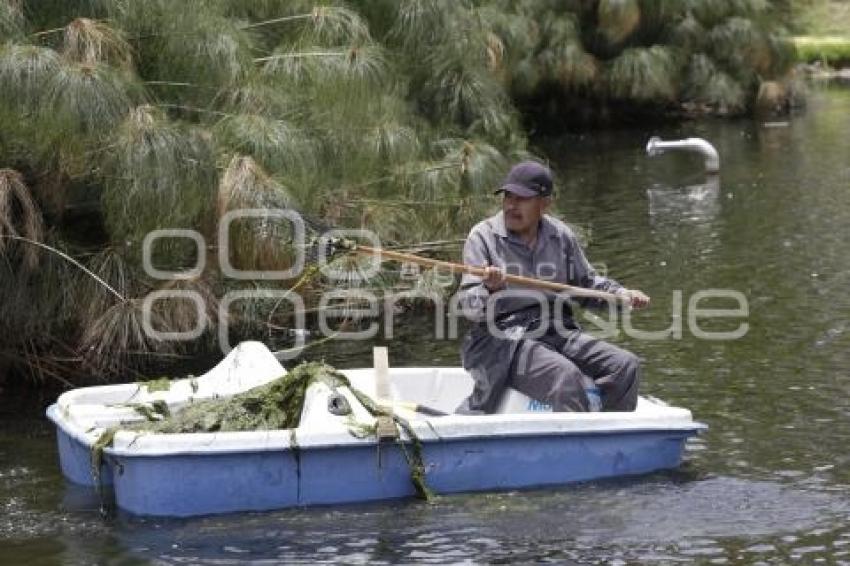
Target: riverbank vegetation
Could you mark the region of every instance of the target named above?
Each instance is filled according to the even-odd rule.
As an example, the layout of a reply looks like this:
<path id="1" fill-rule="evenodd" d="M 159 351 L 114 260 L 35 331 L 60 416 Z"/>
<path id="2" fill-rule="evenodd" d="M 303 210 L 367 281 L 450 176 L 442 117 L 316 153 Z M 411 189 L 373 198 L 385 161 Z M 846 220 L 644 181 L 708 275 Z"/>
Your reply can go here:
<path id="1" fill-rule="evenodd" d="M 219 300 L 230 291 L 297 288 L 313 309 L 319 289 L 340 286 L 312 269 L 287 281 L 243 281 L 224 276 L 218 256 L 220 220 L 232 211 L 249 208 L 296 209 L 307 219 L 308 241 L 328 227 L 364 228 L 377 233 L 386 245 L 458 238 L 496 203 L 488 196 L 512 161 L 529 157 L 527 133 L 682 113 L 742 114 L 760 106 L 782 111 L 795 96 L 791 43 L 771 26 L 769 5 L 761 0 L 665 2 L 660 0 L 528 1 L 359 0 L 344 4 L 295 0 L 145 0 L 0 0 L 0 255 L 0 376 L 23 369 L 36 379 L 73 384 L 92 378 L 135 379 L 153 362 L 215 349 Z M 284 269 L 299 254 L 285 221 L 243 219 L 230 225 L 227 258 L 238 270 Z M 236 334 L 271 337 L 292 328 L 292 308 L 281 307 L 279 298 L 234 302 L 228 327 Z M 200 248 L 185 238 L 160 239 L 151 258 L 159 270 L 181 271 L 203 263 L 201 271 L 175 279 L 156 278 L 142 268 L 144 237 L 157 229 L 193 229 L 204 238 Z M 346 258 L 346 286 L 404 289 L 424 283 L 389 270 L 367 282 L 358 263 Z M 154 338 L 145 329 L 146 320 L 159 331 L 182 332 L 196 327 L 198 307 L 178 294 L 187 292 L 200 299 L 200 311 L 210 319 L 201 337 L 184 343 Z M 164 293 L 146 307 L 151 292 Z"/>
<path id="2" fill-rule="evenodd" d="M 787 18 L 793 35 L 806 35 L 819 37 L 838 36 L 847 36 L 850 31 L 850 4 L 845 0 L 788 0 L 782 3 L 787 5 Z"/>

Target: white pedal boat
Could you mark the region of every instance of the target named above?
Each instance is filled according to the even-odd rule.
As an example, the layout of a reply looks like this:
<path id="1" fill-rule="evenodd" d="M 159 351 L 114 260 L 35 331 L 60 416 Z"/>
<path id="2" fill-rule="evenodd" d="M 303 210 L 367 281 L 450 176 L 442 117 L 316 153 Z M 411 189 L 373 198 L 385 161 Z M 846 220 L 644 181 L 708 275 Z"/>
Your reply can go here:
<path id="1" fill-rule="evenodd" d="M 187 516 L 400 498 L 415 495 L 411 471 L 398 442 L 352 434 L 352 423 L 374 427 L 375 420 L 346 387 L 343 391 L 354 413 L 340 417 L 329 412 L 329 397 L 334 393 L 324 384 L 314 383 L 307 391 L 300 426 L 291 430 L 178 434 L 146 434 L 120 429 L 104 453 L 98 481 L 113 486 L 116 506 L 135 515 Z M 645 473 L 679 466 L 686 440 L 707 427 L 693 420 L 690 410 L 669 406 L 659 400 L 641 397 L 634 412 L 554 413 L 516 391 L 508 390 L 498 414 L 430 416 L 399 407 L 397 413 L 407 419 L 422 445 L 426 485 L 437 494 L 526 488 Z M 107 428 L 144 419 L 131 405 L 165 401 L 173 412 L 191 401 L 235 394 L 277 379 L 286 371 L 263 344 L 245 341 L 209 372 L 195 379 L 175 380 L 167 391 L 150 392 L 138 383 L 82 388 L 64 393 L 46 412 L 56 427 L 62 473 L 72 482 L 95 487 L 91 464 L 92 446 Z M 390 398 L 451 413 L 472 390 L 472 378 L 461 368 L 389 368 L 388 381 Z M 341 370 L 358 389 L 373 397 L 376 391 L 374 369 Z"/>

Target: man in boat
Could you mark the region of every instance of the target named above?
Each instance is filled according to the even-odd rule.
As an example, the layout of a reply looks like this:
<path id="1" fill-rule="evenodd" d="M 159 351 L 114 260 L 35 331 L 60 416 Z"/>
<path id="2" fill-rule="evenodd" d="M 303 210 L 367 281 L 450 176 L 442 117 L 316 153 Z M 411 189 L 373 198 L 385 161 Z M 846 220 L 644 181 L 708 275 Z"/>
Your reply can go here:
<path id="1" fill-rule="evenodd" d="M 463 365 L 475 379 L 474 390 L 461 408 L 461 412 L 494 413 L 507 386 L 511 387 L 559 411 L 587 411 L 595 408 L 586 390 L 598 390 L 601 395 L 601 409 L 608 411 L 633 411 L 636 406 L 640 374 L 639 360 L 634 354 L 584 333 L 575 321 L 568 301 L 553 292 L 505 284 L 504 273 L 537 278 L 610 293 L 620 304 L 639 308 L 648 305 L 650 298 L 641 291 L 628 289 L 612 279 L 598 275 L 589 263 L 573 231 L 564 223 L 546 213 L 552 202 L 553 181 L 550 169 L 538 163 L 527 160 L 513 167 L 497 192 L 502 194 L 502 211 L 473 227 L 464 246 L 464 264 L 486 267 L 485 278 L 467 274 L 461 280 L 462 304 L 466 317 L 474 322 L 462 345 Z M 577 299 L 582 306 L 598 307 L 607 305 L 604 299 Z"/>

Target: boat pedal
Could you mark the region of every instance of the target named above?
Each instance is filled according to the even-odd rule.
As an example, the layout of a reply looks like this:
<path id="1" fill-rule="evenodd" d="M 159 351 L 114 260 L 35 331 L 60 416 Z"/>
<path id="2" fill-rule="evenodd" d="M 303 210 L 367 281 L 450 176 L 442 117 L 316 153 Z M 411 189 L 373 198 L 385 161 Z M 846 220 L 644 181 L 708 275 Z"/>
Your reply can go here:
<path id="1" fill-rule="evenodd" d="M 391 440 L 395 440 L 399 438 L 399 433 L 394 421 L 391 416 L 382 415 L 377 417 L 377 421 L 376 434 L 379 442 Z"/>

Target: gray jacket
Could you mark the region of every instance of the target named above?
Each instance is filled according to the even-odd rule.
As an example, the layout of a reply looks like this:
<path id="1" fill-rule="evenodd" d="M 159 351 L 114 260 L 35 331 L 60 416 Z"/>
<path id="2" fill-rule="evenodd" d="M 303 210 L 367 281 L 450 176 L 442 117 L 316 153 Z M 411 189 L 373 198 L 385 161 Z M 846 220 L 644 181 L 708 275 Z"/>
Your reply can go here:
<path id="1" fill-rule="evenodd" d="M 461 410 L 491 412 L 495 410 L 502 392 L 509 382 L 512 363 L 521 339 L 522 331 L 503 338 L 488 333 L 486 322 L 489 316 L 501 330 L 518 327 L 522 330 L 548 323 L 557 316 L 566 328 L 577 328 L 569 303 L 553 292 L 507 285 L 506 289 L 491 295 L 478 276 L 464 275 L 461 281 L 461 303 L 466 317 L 475 323 L 465 337 L 462 347 L 463 366 L 475 378 L 475 388 Z M 463 263 L 479 266 L 498 266 L 507 273 L 549 280 L 581 287 L 617 293 L 622 287 L 614 280 L 598 275 L 589 263 L 573 231 L 562 221 L 547 215 L 541 220 L 536 244 L 533 251 L 516 235 L 507 231 L 501 211 L 473 227 L 464 245 Z M 586 307 L 600 306 L 602 302 L 592 299 L 578 299 L 577 303 Z"/>

